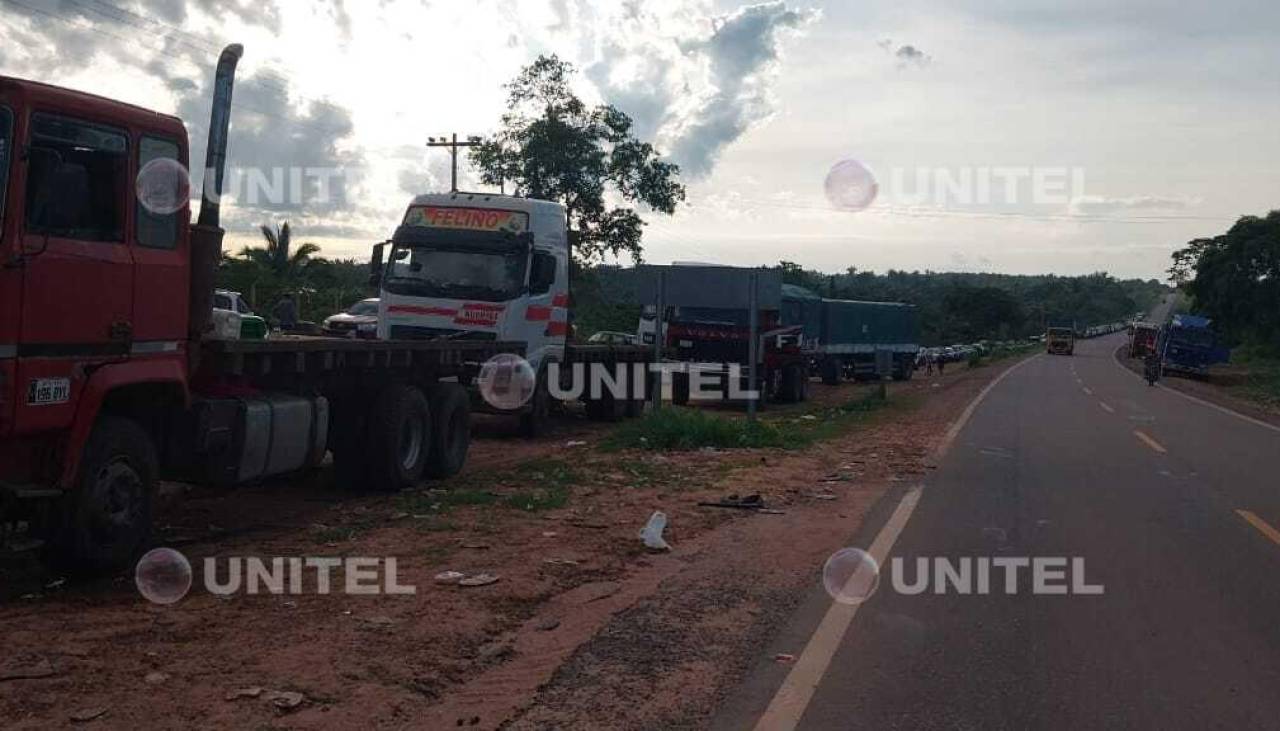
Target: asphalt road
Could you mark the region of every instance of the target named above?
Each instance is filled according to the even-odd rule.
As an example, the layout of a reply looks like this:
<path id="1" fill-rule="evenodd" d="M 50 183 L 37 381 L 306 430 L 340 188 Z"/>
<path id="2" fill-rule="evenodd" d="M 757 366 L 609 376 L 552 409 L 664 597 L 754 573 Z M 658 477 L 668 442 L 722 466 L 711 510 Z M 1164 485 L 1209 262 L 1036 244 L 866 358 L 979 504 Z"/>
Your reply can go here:
<path id="1" fill-rule="evenodd" d="M 880 588 L 856 613 L 832 649 L 831 662 L 811 677 L 791 680 L 814 691 L 800 712 L 771 716 L 767 728 L 838 729 L 1139 729 L 1280 728 L 1280 434 L 1144 383 L 1112 360 L 1123 334 L 1079 342 L 1074 357 L 1040 355 L 1019 366 L 989 392 L 922 489 L 918 504 L 887 555 L 906 559 L 905 579 L 915 580 L 915 558 L 1022 557 L 1083 558 L 1085 582 L 1104 586 L 1102 595 L 1037 595 L 1024 568 L 1015 594 L 1004 592 L 1003 575 L 993 568 L 990 593 L 901 594 L 892 587 L 889 561 L 882 567 Z M 716 721 L 717 728 L 754 728 L 788 674 L 811 662 L 773 662 L 774 650 L 800 654 L 832 602 L 817 589 Z M 899 493 L 854 540 L 865 549 L 884 524 Z"/>

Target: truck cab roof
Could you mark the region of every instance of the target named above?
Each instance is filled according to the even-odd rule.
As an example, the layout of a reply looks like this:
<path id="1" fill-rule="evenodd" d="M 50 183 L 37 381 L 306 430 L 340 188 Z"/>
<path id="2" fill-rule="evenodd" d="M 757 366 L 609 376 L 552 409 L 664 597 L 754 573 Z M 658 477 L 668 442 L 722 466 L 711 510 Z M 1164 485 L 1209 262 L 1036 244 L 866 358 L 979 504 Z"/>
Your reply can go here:
<path id="1" fill-rule="evenodd" d="M 39 109 L 43 107 L 52 112 L 86 115 L 96 121 L 114 122 L 122 126 L 145 127 L 179 136 L 185 148 L 186 130 L 181 118 L 90 93 L 10 76 L 0 76 L 0 97 L 16 104 L 22 104 Z"/>

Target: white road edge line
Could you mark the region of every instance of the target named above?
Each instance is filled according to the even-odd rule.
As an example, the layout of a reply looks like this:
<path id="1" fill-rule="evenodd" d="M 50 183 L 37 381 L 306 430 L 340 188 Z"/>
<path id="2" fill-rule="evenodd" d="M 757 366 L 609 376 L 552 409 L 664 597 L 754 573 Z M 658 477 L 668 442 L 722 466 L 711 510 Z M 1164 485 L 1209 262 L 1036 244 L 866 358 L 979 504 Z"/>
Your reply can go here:
<path id="1" fill-rule="evenodd" d="M 788 674 L 754 727 L 755 731 L 790 731 L 795 729 L 842 642 L 860 605 L 841 604 L 834 600 Z M 882 565 L 915 509 L 922 495 L 922 486 L 917 485 L 906 492 L 874 539 L 869 551 L 878 565 Z M 1012 372 L 1044 354 L 1037 354 L 1011 365 L 982 390 L 951 425 L 934 451 L 934 459 L 939 459 L 947 452 L 957 436 L 992 389 Z"/>
<path id="2" fill-rule="evenodd" d="M 1275 425 L 1246 415 L 1234 410 L 1169 387 L 1157 382 L 1155 387 L 1176 395 L 1193 402 L 1225 414 L 1230 415 L 1257 426 L 1280 433 L 1280 426 Z M 1145 383 L 1145 379 L 1140 375 L 1125 367 L 1118 359 L 1113 350 L 1112 359 L 1117 368 Z"/>
<path id="3" fill-rule="evenodd" d="M 1115 413 L 1115 409 L 1105 402 L 1100 401 L 1099 404 L 1101 408 L 1105 411 L 1109 413 Z"/>

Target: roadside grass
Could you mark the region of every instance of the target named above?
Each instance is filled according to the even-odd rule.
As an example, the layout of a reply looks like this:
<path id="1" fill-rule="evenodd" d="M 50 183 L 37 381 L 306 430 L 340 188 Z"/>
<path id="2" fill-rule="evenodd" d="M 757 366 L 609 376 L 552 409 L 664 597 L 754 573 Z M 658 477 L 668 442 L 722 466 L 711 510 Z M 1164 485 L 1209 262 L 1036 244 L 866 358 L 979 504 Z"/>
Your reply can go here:
<path id="1" fill-rule="evenodd" d="M 888 401 L 881 400 L 873 390 L 834 407 L 823 407 L 802 412 L 771 416 L 766 410 L 755 423 L 738 416 L 723 416 L 695 408 L 669 407 L 621 425 L 601 445 L 602 450 L 639 449 L 658 451 L 686 451 L 706 448 L 725 449 L 777 448 L 784 449 L 800 449 L 841 435 L 876 412 L 892 406 L 905 405 L 913 401 L 908 398 L 895 398 Z"/>
<path id="2" fill-rule="evenodd" d="M 1245 346 L 1237 349 L 1232 355 L 1232 366 L 1242 371 L 1242 381 L 1239 385 L 1227 387 L 1242 397 L 1272 409 L 1280 408 L 1280 355 L 1271 350 Z"/>
<path id="3" fill-rule="evenodd" d="M 396 496 L 395 505 L 397 510 L 414 515 L 441 516 L 457 508 L 480 506 L 496 506 L 528 512 L 536 512 L 560 508 L 568 503 L 571 487 L 583 480 L 582 472 L 562 459 L 546 457 L 531 460 L 494 473 L 482 473 L 455 478 L 447 487 L 408 492 Z M 449 521 L 437 520 L 418 527 L 420 531 L 451 530 L 455 527 Z"/>
<path id="4" fill-rule="evenodd" d="M 740 418 L 718 416 L 696 408 L 670 406 L 650 413 L 638 419 L 624 423 L 612 432 L 600 446 L 607 451 L 631 448 L 665 451 L 684 451 L 709 447 L 721 449 L 748 448 L 786 448 L 789 442 L 783 431 L 773 424 L 762 421 L 751 422 Z"/>

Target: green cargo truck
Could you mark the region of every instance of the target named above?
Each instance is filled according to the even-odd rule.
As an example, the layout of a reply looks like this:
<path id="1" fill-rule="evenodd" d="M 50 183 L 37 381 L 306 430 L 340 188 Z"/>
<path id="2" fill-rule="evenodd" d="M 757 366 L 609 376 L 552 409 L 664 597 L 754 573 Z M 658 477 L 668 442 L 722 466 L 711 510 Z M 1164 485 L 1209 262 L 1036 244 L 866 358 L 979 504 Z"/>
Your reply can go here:
<path id="1" fill-rule="evenodd" d="M 870 379 L 877 375 L 877 352 L 883 351 L 891 366 L 891 375 L 896 380 L 909 380 L 912 376 L 919 347 L 919 329 L 916 308 L 912 305 L 901 303 L 822 299 L 819 317 L 819 336 L 815 360 L 818 372 L 825 384 L 834 385 L 843 378 Z"/>

